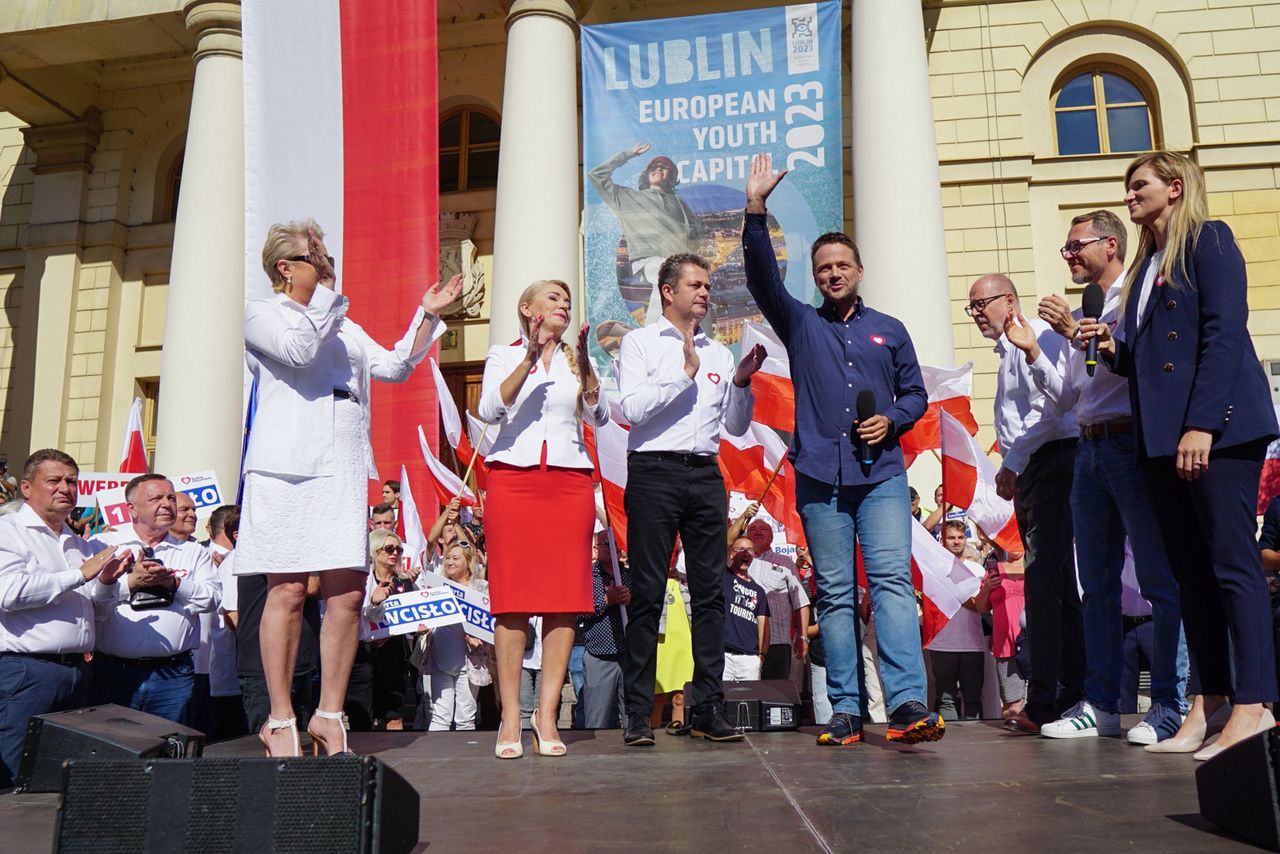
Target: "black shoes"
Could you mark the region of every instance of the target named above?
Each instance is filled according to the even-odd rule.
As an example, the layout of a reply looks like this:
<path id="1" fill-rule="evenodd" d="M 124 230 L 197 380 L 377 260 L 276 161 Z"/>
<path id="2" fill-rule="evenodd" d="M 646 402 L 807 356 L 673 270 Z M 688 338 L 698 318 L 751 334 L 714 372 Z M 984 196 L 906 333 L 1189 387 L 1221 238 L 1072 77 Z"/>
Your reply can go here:
<path id="1" fill-rule="evenodd" d="M 860 716 L 839 712 L 832 714 L 831 720 L 818 736 L 817 741 L 818 745 L 826 745 L 845 746 L 858 743 L 863 740 L 862 720 Z"/>
<path id="2" fill-rule="evenodd" d="M 922 703 L 913 700 L 904 703 L 894 711 L 890 717 L 886 733 L 886 741 L 910 744 L 939 741 L 945 733 L 945 724 L 939 715 L 928 710 Z"/>
<path id="3" fill-rule="evenodd" d="M 648 715 L 636 713 L 629 713 L 627 725 L 624 735 L 624 746 L 651 746 L 655 744 L 653 731 L 649 723 Z"/>
<path id="4" fill-rule="evenodd" d="M 721 703 L 709 703 L 695 708 L 690 721 L 690 733 L 692 737 L 700 737 L 717 742 L 740 741 L 744 740 L 744 735 L 733 727 L 727 720 Z"/>

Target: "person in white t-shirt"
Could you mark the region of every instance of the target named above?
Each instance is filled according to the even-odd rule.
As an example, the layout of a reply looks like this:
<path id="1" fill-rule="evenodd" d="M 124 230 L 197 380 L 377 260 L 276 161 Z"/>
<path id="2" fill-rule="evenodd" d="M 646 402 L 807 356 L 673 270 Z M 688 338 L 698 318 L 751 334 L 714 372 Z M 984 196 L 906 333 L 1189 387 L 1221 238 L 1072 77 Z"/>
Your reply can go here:
<path id="1" fill-rule="evenodd" d="M 971 598 L 962 607 L 928 645 L 937 698 L 936 710 L 945 721 L 981 719 L 984 669 L 984 655 L 987 645 L 980 617 Z M 965 522 L 958 520 L 944 522 L 942 543 L 948 551 L 962 559 L 966 545 Z M 975 576 L 982 574 L 981 568 L 974 564 Z"/>

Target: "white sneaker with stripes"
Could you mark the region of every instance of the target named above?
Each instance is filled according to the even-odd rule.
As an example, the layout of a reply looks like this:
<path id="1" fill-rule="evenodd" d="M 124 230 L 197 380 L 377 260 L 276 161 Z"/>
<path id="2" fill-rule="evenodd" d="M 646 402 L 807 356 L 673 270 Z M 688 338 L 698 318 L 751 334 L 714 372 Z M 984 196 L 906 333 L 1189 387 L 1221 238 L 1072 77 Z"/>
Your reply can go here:
<path id="1" fill-rule="evenodd" d="M 1121 731 L 1120 715 L 1096 709 L 1088 701 L 1081 701 L 1070 709 L 1059 719 L 1042 726 L 1040 732 L 1045 737 L 1062 739 L 1085 738 L 1103 736 L 1119 736 Z"/>

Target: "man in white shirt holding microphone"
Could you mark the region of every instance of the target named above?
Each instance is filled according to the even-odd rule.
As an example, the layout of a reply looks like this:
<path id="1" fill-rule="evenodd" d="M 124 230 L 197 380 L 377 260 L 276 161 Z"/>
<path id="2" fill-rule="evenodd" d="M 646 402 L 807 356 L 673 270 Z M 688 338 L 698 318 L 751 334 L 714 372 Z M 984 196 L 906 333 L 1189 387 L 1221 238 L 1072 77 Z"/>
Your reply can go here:
<path id="1" fill-rule="evenodd" d="M 621 343 L 619 379 L 622 412 L 631 424 L 628 441 L 628 478 L 625 500 L 628 523 L 632 583 L 623 669 L 627 719 L 623 742 L 631 747 L 654 744 L 649 721 L 655 688 L 657 631 L 668 569 L 678 533 L 683 547 L 691 597 L 694 670 L 691 734 L 718 742 L 743 738 L 725 719 L 723 707 L 724 626 L 723 575 L 727 560 L 727 497 L 717 461 L 721 428 L 738 437 L 749 430 L 754 404 L 749 382 L 767 355 L 760 344 L 751 349 L 736 366 L 730 350 L 707 335 L 698 325 L 709 309 L 711 283 L 708 263 L 696 255 L 678 254 L 666 258 L 658 274 L 663 313 L 657 323 L 628 333 Z"/>

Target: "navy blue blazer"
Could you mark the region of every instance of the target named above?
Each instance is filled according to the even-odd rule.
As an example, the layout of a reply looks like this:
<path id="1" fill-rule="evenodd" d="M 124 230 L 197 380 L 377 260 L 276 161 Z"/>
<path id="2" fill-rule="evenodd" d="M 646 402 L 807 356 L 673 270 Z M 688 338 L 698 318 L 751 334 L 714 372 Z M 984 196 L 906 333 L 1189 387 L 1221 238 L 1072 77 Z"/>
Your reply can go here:
<path id="1" fill-rule="evenodd" d="M 1174 456 L 1184 431 L 1194 428 L 1211 432 L 1214 448 L 1230 447 L 1261 439 L 1274 440 L 1279 432 L 1266 378 L 1247 329 L 1248 308 L 1245 263 L 1229 227 L 1221 221 L 1205 221 L 1198 239 L 1186 251 L 1186 281 L 1175 265 L 1173 280 L 1152 288 L 1151 309 L 1140 319 L 1140 286 L 1131 288 L 1124 310 L 1125 341 L 1119 341 L 1111 368 L 1128 379 L 1132 408 L 1147 456 Z"/>

